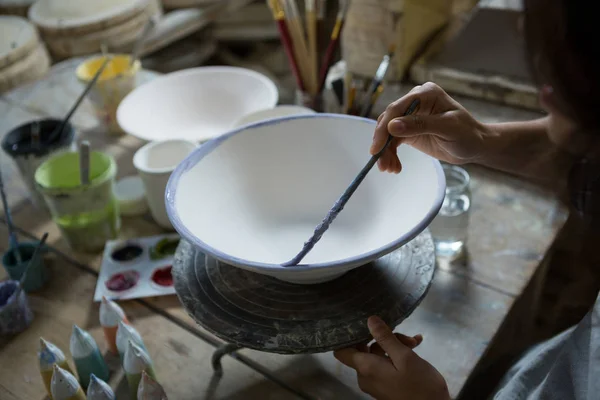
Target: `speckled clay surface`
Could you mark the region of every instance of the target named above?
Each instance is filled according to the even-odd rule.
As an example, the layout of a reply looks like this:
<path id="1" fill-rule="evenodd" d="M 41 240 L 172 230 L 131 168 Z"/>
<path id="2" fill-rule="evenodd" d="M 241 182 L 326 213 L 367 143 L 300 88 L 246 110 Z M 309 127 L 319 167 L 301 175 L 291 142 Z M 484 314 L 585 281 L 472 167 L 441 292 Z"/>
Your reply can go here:
<path id="1" fill-rule="evenodd" d="M 325 352 L 367 341 L 370 336 L 365 322 L 370 315 L 378 315 L 392 326 L 396 326 L 410 315 L 426 294 L 434 276 L 435 262 L 433 242 L 430 234 L 426 231 L 404 246 L 380 259 L 349 272 L 337 279 L 326 283 L 314 285 L 300 285 L 287 283 L 274 278 L 229 266 L 203 254 L 187 242 L 182 241 L 177 251 L 173 268 L 176 291 L 186 310 L 199 325 L 226 341 L 245 347 L 268 352 L 286 354 Z"/>

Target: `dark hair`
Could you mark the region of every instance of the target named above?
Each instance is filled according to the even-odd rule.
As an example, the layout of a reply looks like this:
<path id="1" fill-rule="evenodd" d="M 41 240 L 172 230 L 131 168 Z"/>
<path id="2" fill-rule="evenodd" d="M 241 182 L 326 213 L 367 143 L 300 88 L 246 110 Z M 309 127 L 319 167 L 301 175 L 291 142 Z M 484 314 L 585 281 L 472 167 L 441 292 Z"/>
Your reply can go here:
<path id="1" fill-rule="evenodd" d="M 595 13 L 589 2 L 582 0 L 524 0 L 525 12 L 525 36 L 533 70 L 539 82 L 551 84 L 562 111 L 579 125 L 582 130 L 595 132 L 600 130 L 600 47 L 597 41 L 597 29 L 599 24 Z"/>

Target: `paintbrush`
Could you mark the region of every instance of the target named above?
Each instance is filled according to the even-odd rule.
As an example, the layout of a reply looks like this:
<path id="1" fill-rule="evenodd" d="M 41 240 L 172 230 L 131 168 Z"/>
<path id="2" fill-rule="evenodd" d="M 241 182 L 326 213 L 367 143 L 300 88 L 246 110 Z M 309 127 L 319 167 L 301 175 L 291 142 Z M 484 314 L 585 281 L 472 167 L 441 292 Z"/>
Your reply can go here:
<path id="1" fill-rule="evenodd" d="M 8 228 L 9 236 L 9 244 L 14 252 L 15 257 L 17 264 L 22 264 L 22 258 L 18 246 L 18 241 L 16 235 L 14 231 L 14 225 L 13 225 L 9 207 L 6 196 L 4 185 L 3 178 L 1 170 L 0 171 L 0 195 L 2 202 L 4 210 L 6 223 Z"/>
<path id="2" fill-rule="evenodd" d="M 338 47 L 341 31 L 343 27 L 348 5 L 348 0 L 340 0 L 339 4 L 339 8 L 334 27 L 332 31 L 330 39 L 321 67 L 319 77 L 318 92 L 322 92 L 326 80 L 327 74 L 333 62 L 333 58 Z"/>
<path id="3" fill-rule="evenodd" d="M 285 23 L 285 15 L 282 6 L 278 0 L 267 0 L 272 13 L 277 25 L 282 45 L 288 59 L 289 64 L 296 81 L 297 86 L 299 90 L 304 91 L 305 89 L 294 54 L 292 43 L 288 29 Z"/>
<path id="4" fill-rule="evenodd" d="M 310 59 L 310 64 L 311 72 L 310 76 L 312 81 L 311 85 L 316 88 L 318 84 L 318 51 L 317 28 L 317 21 L 316 0 L 305 0 L 305 16 L 306 30 L 308 38 L 308 47 Z"/>
<path id="5" fill-rule="evenodd" d="M 377 88 L 375 92 L 371 96 L 366 108 L 361 115 L 362 116 L 367 118 L 371 115 L 372 109 L 376 103 L 384 88 L 383 85 L 380 84 Z"/>
<path id="6" fill-rule="evenodd" d="M 373 96 L 381 85 L 384 79 L 394 53 L 395 46 L 391 45 L 388 53 L 384 56 L 368 89 L 365 94 L 366 98 L 363 104 L 360 114 L 363 117 L 368 117 L 373 105 L 372 100 Z"/>
<path id="7" fill-rule="evenodd" d="M 313 82 L 310 78 L 310 66 L 308 49 L 298 11 L 297 6 L 294 0 L 283 0 L 286 23 L 292 42 L 294 51 L 295 59 L 298 64 L 304 87 L 309 93 L 314 94 L 316 89 L 313 84 Z"/>
<path id="8" fill-rule="evenodd" d="M 35 265 L 35 264 L 40 256 L 40 254 L 48 237 L 48 233 L 46 232 L 36 247 L 33 254 L 30 259 L 27 266 L 26 266 L 24 271 L 19 280 L 20 285 L 17 291 L 18 295 L 21 289 L 22 289 L 28 273 L 30 266 Z"/>
<path id="9" fill-rule="evenodd" d="M 65 117 L 62 121 L 60 125 L 52 132 L 49 139 L 49 143 L 51 143 L 55 140 L 56 136 L 61 134 L 64 128 L 85 97 L 87 95 L 113 57 L 107 57 L 92 79 L 88 84 L 85 89 L 76 101 Z"/>
<path id="10" fill-rule="evenodd" d="M 79 150 L 79 158 L 80 176 L 80 180 L 81 186 L 85 186 L 89 184 L 90 180 L 90 145 L 88 141 L 85 140 L 80 143 Z"/>
<path id="11" fill-rule="evenodd" d="M 326 215 L 322 222 L 317 226 L 312 236 L 304 245 L 302 249 L 294 258 L 287 262 L 282 264 L 283 267 L 288 267 L 298 265 L 302 260 L 312 249 L 328 229 L 331 224 L 343 209 L 349 200 L 372 168 L 386 150 L 392 141 L 393 136 L 389 135 L 385 144 L 381 150 L 370 158 L 368 162 L 359 173 Z M 404 116 L 412 114 L 420 104 L 420 100 L 416 98 L 410 105 L 404 114 Z"/>

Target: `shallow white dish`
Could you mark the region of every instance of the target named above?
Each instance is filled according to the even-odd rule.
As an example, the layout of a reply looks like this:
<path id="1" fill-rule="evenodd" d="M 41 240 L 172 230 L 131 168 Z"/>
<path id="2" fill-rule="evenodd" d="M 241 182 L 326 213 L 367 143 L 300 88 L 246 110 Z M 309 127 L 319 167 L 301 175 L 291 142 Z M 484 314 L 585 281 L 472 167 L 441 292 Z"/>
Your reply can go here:
<path id="1" fill-rule="evenodd" d="M 122 101 L 117 111 L 117 119 L 120 126 L 128 133 L 143 139 L 153 141 L 172 139 L 203 141 L 213 138 L 227 132 L 240 117 L 259 110 L 273 108 L 278 102 L 278 91 L 276 85 L 267 77 L 249 69 L 221 66 L 194 68 L 171 73 L 155 79 L 137 88 Z"/>
<path id="2" fill-rule="evenodd" d="M 313 110 L 306 107 L 294 105 L 281 105 L 271 109 L 261 110 L 244 116 L 234 123 L 233 128 L 238 128 L 250 124 L 270 119 L 296 115 L 307 115 L 317 113 Z"/>
<path id="3" fill-rule="evenodd" d="M 404 165 L 400 175 L 379 172 L 376 168 L 371 171 L 331 227 L 299 266 L 285 268 L 279 265 L 295 256 L 334 203 L 370 158 L 368 153 L 376 121 L 329 113 L 275 119 L 247 126 L 204 144 L 184 160 L 171 175 L 166 192 L 167 211 L 174 227 L 182 236 L 207 254 L 232 265 L 295 283 L 315 283 L 334 279 L 350 269 L 363 265 L 400 247 L 426 228 L 441 207 L 445 191 L 445 179 L 440 162 L 408 146 L 400 146 L 399 153 Z"/>

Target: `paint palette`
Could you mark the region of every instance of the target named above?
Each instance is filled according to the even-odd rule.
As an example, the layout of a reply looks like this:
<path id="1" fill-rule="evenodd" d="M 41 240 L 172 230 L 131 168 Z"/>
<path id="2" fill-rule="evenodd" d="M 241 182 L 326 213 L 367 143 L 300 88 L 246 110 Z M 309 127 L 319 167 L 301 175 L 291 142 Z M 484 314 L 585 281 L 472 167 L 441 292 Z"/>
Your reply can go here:
<path id="1" fill-rule="evenodd" d="M 102 264 L 93 301 L 100 302 L 103 296 L 113 299 L 128 299 L 175 294 L 171 272 L 174 254 L 180 239 L 177 234 L 170 234 L 127 240 L 108 241 L 105 247 Z"/>

